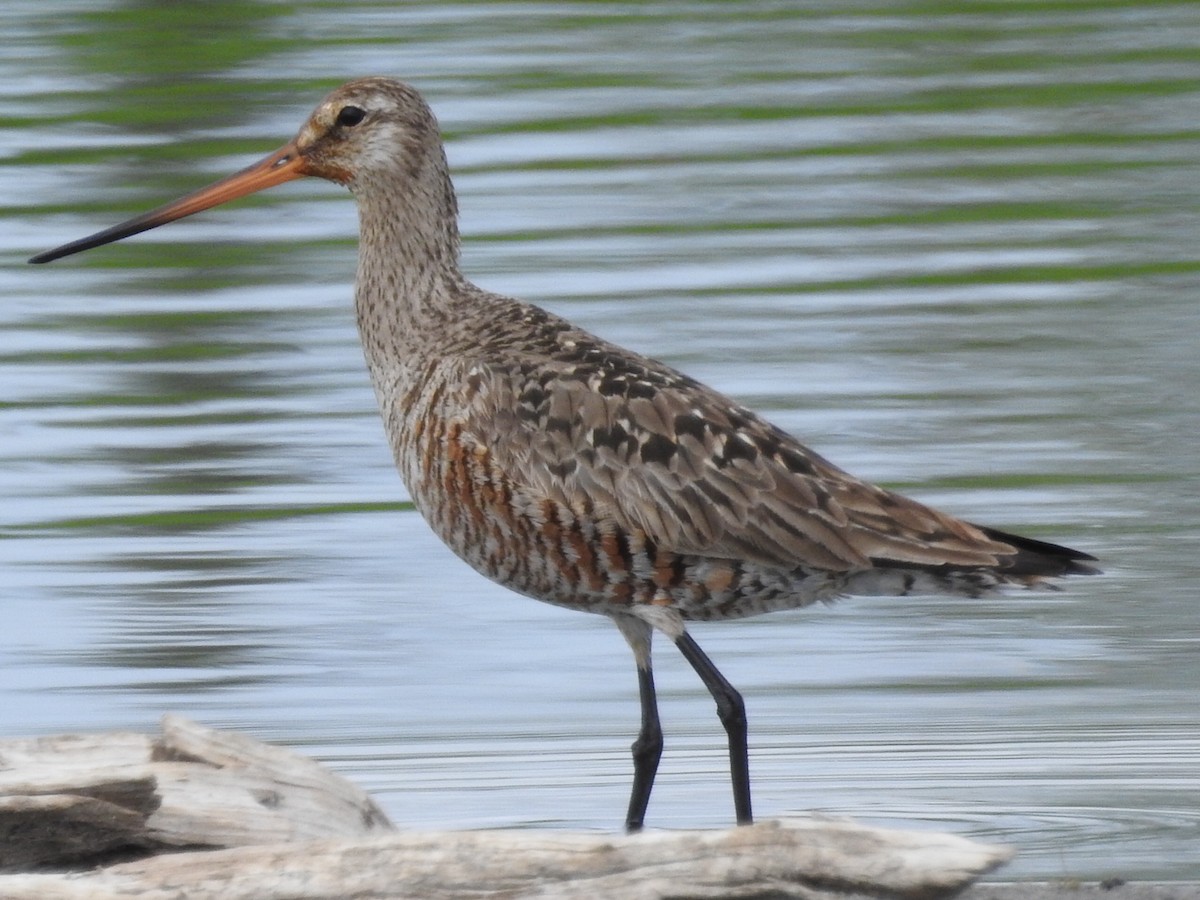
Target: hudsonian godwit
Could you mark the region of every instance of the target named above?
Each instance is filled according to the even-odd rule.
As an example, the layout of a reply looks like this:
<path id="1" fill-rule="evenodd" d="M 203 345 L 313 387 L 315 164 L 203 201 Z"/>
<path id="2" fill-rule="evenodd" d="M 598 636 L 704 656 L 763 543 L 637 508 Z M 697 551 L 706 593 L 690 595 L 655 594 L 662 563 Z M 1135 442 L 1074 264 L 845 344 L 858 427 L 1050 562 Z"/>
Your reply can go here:
<path id="1" fill-rule="evenodd" d="M 685 622 L 740 618 L 849 595 L 982 594 L 1006 585 L 1033 586 L 1050 577 L 1093 573 L 1089 554 L 965 522 L 848 475 L 748 409 L 670 367 L 615 346 L 537 307 L 477 288 L 460 273 L 457 206 L 435 117 L 416 90 L 393 79 L 367 78 L 346 83 L 323 100 L 292 141 L 251 167 L 139 217 L 30 259 L 39 264 L 129 236 L 301 176 L 318 176 L 347 187 L 357 200 L 361 229 L 355 305 L 361 340 L 395 461 L 416 506 L 440 538 L 471 566 L 502 585 L 542 601 L 611 616 L 633 650 L 638 674 L 642 723 L 633 750 L 634 778 L 625 827 L 641 828 L 663 746 L 651 664 L 651 637 L 656 629 L 673 641 L 712 695 L 727 736 L 737 822 L 752 822 L 745 709 L 742 698 L 687 632 Z"/>

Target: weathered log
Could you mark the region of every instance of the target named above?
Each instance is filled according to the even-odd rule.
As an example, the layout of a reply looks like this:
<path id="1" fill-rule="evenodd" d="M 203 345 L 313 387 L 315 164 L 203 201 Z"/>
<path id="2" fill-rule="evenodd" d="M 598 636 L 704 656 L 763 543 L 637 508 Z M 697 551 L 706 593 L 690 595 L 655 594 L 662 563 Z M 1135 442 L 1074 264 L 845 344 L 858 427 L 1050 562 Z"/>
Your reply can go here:
<path id="1" fill-rule="evenodd" d="M 176 716 L 165 716 L 160 738 L 129 734 L 73 735 L 0 742 L 0 871 L 28 871 L 43 866 L 90 865 L 182 847 L 223 848 L 343 836 L 356 837 L 394 830 L 379 807 L 362 790 L 302 756 L 236 734 L 209 729 Z"/>
<path id="2" fill-rule="evenodd" d="M 518 830 L 397 834 L 367 795 L 313 763 L 284 750 L 168 716 L 159 741 L 128 736 L 53 738 L 0 744 L 0 863 L 25 873 L 0 876 L 0 896 L 8 900 L 73 900 L 107 898 L 215 900 L 332 900 L 336 898 L 626 898 L 642 900 L 689 897 L 702 898 L 936 897 L 950 894 L 1010 857 L 1009 851 L 942 834 L 875 829 L 840 820 L 810 819 L 708 832 L 650 832 L 631 836 Z M 35 867 L 128 858 L 136 853 L 157 855 L 89 871 L 32 872 Z M 100 768 L 86 766 L 90 740 Z M 228 848 L 163 852 L 183 847 Z"/>
<path id="3" fill-rule="evenodd" d="M 471 897 L 661 900 L 665 898 L 809 898 L 841 896 L 926 898 L 947 895 L 1008 857 L 1006 852 L 946 835 L 880 830 L 835 821 L 781 825 L 768 823 L 716 832 L 657 832 L 626 836 L 510 831 L 397 834 L 367 839 L 326 841 L 171 854 L 88 873 L 0 876 L 0 896 L 14 900 L 77 900 L 103 898 L 155 900 L 185 896 L 191 900 L 261 900 L 314 898 L 421 898 L 431 900 Z"/>

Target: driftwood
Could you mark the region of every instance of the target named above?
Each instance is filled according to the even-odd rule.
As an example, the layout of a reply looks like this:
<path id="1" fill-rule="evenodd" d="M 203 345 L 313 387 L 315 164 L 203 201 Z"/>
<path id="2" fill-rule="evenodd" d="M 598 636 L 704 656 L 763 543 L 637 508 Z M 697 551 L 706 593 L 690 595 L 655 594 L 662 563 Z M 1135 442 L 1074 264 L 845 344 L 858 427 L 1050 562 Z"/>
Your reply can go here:
<path id="1" fill-rule="evenodd" d="M 74 735 L 0 742 L 0 872 L 25 871 L 49 865 L 97 865 L 113 859 L 183 848 L 218 848 L 291 842 L 330 837 L 359 837 L 394 830 L 386 816 L 363 791 L 302 756 L 232 733 L 212 730 L 176 716 L 166 716 L 158 739 L 136 734 Z"/>
<path id="2" fill-rule="evenodd" d="M 321 898 L 631 898 L 704 898 L 937 897 L 953 893 L 1010 857 L 1009 851 L 942 834 L 875 829 L 840 820 L 807 819 L 710 832 L 650 832 L 633 836 L 517 830 L 400 834 L 365 793 L 309 760 L 280 749 L 168 715 L 159 739 L 136 735 L 72 736 L 0 742 L 0 872 L 0 897 L 10 900 L 99 900 L 105 898 L 216 900 L 317 900 Z"/>

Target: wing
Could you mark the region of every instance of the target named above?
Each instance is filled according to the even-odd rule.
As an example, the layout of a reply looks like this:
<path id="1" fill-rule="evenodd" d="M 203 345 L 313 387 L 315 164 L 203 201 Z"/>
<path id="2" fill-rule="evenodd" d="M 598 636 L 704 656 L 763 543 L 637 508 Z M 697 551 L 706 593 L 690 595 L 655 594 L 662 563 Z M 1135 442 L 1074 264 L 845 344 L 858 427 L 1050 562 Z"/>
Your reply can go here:
<path id="1" fill-rule="evenodd" d="M 988 536 L 983 530 L 848 475 L 773 425 L 719 393 L 659 363 L 631 354 L 573 328 L 556 333 L 553 358 L 527 357 L 473 366 L 477 387 L 469 416 L 477 440 L 487 444 L 498 464 L 533 495 L 604 511 L 624 527 L 639 529 L 661 547 L 678 553 L 748 560 L 788 570 L 802 565 L 829 571 L 844 571 L 886 562 L 912 567 L 994 567 L 1015 548 Z"/>

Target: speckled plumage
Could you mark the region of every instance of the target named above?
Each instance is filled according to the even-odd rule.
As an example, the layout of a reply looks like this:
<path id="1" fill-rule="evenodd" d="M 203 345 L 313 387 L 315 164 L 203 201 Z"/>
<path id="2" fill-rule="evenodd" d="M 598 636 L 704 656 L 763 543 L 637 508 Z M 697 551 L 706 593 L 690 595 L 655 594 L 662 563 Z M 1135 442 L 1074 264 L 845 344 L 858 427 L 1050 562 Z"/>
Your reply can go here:
<path id="1" fill-rule="evenodd" d="M 1046 544 L 1025 555 L 996 535 L 849 476 L 751 411 L 672 368 L 606 342 L 537 307 L 483 291 L 459 274 L 455 205 L 436 125 L 415 90 L 390 81 L 371 79 L 344 86 L 315 115 L 350 103 L 418 128 L 423 140 L 387 141 L 379 175 L 349 182 L 363 209 L 357 308 L 363 343 L 396 461 L 417 506 L 443 540 L 475 568 L 508 587 L 556 604 L 616 615 L 650 601 L 671 606 L 686 619 L 730 618 L 796 606 L 846 593 L 911 593 L 915 589 L 974 595 L 991 586 L 1072 572 L 1082 555 Z"/>
<path id="2" fill-rule="evenodd" d="M 750 821 L 744 714 L 739 697 L 685 632 L 684 621 L 735 618 L 800 606 L 848 594 L 946 593 L 973 596 L 1006 584 L 1033 585 L 1048 577 L 1090 572 L 1084 553 L 975 526 L 854 478 L 746 408 L 666 365 L 619 348 L 537 307 L 486 292 L 469 283 L 460 272 L 456 203 L 435 118 L 415 90 L 391 79 L 371 78 L 348 83 L 323 100 L 294 141 L 255 167 L 121 226 L 34 259 L 39 262 L 112 240 L 300 175 L 316 175 L 348 186 L 358 201 L 362 235 L 355 307 L 364 351 L 398 468 L 417 507 L 440 538 L 475 569 L 509 588 L 553 604 L 613 616 L 636 653 L 644 719 L 635 754 L 635 786 L 626 825 L 640 828 L 661 747 L 648 649 L 652 627 L 674 640 L 711 690 L 729 734 L 739 821 Z"/>

